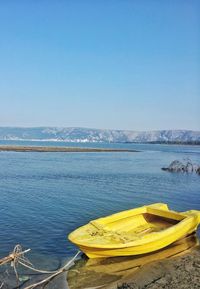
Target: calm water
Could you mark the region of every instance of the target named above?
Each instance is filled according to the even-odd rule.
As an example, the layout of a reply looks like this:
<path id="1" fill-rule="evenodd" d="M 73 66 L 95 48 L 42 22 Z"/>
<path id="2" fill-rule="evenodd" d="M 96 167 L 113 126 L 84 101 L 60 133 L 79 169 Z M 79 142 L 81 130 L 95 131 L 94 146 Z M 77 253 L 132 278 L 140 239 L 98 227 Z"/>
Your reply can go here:
<path id="1" fill-rule="evenodd" d="M 59 258 L 65 258 L 75 253 L 77 249 L 67 241 L 67 234 L 90 220 L 122 210 L 155 202 L 167 202 L 172 209 L 183 210 L 200 209 L 200 177 L 194 174 L 173 174 L 162 171 L 160 167 L 167 166 L 175 159 L 182 160 L 189 157 L 193 162 L 200 164 L 200 147 L 195 146 L 116 144 L 78 144 L 78 146 L 97 147 L 114 147 L 140 149 L 140 153 L 52 153 L 0 152 L 0 194 L 1 198 L 0 207 L 1 216 L 0 221 L 0 255 L 6 255 L 12 249 L 15 244 L 20 243 L 25 248 L 31 248 L 33 253 L 51 256 Z M 72 146 L 76 144 L 37 142 L 20 142 L 20 144 L 45 145 L 67 145 Z M 2 145 L 10 142 L 1 142 Z"/>

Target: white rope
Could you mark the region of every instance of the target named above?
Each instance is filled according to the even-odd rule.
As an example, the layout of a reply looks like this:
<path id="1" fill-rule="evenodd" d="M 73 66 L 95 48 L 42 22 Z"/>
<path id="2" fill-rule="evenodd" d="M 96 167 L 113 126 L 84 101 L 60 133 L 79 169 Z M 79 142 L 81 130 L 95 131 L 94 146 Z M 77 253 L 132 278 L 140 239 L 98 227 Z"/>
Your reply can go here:
<path id="1" fill-rule="evenodd" d="M 66 270 L 66 269 L 76 258 L 80 253 L 82 251 L 78 251 L 76 255 L 65 265 L 56 272 L 50 276 L 45 279 L 43 279 L 43 280 L 36 283 L 30 285 L 24 288 L 25 289 L 32 289 L 49 281 L 53 278 L 55 277 Z"/>
<path id="2" fill-rule="evenodd" d="M 26 258 L 25 258 L 24 254 L 30 251 L 30 249 L 23 251 L 20 245 L 16 245 L 14 248 L 13 252 L 11 253 L 6 257 L 2 259 L 0 259 L 0 265 L 2 265 L 6 263 L 11 262 L 11 266 L 13 267 L 16 277 L 18 283 L 19 282 L 19 278 L 17 270 L 17 265 L 19 264 L 33 271 L 44 274 L 51 274 L 50 276 L 36 283 L 32 284 L 27 287 L 23 288 L 26 289 L 32 289 L 42 284 L 46 283 L 56 276 L 63 272 L 67 270 L 68 266 L 74 261 L 81 252 L 82 251 L 79 251 L 75 254 L 73 258 L 68 261 L 64 266 L 59 269 L 55 271 L 51 271 L 41 270 L 34 268 L 30 261 Z M 4 283 L 3 281 L 0 285 L 0 289 L 4 287 Z"/>
<path id="3" fill-rule="evenodd" d="M 39 273 L 50 274 L 56 273 L 60 270 L 67 267 L 80 253 L 82 251 L 78 251 L 74 257 L 65 265 L 61 268 L 55 271 L 50 271 L 40 270 L 28 265 L 23 263 L 22 261 L 18 260 L 18 263 L 27 268 L 34 271 Z"/>
<path id="4" fill-rule="evenodd" d="M 48 271 L 40 270 L 26 264 L 19 260 L 18 259 L 18 263 L 27 268 L 36 272 L 41 273 L 47 274 L 56 273 L 57 271 L 58 270 L 54 271 Z"/>

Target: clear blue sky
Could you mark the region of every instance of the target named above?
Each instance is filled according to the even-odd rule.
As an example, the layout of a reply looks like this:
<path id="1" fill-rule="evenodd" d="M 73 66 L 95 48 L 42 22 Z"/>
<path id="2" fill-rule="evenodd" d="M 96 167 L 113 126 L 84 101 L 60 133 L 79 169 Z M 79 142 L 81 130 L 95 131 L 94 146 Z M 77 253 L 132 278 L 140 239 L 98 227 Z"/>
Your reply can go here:
<path id="1" fill-rule="evenodd" d="M 200 130 L 200 1 L 196 0 L 104 0 L 45 0 L 0 0 L 0 126 L 72 126 L 102 128 L 143 130 L 162 129 L 187 129 Z"/>

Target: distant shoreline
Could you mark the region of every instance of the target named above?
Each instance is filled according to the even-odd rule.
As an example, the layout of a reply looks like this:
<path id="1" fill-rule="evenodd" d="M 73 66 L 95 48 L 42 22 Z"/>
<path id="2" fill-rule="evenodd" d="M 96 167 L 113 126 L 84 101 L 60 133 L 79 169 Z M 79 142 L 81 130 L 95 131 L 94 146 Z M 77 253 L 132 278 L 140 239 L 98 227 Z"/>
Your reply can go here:
<path id="1" fill-rule="evenodd" d="M 122 142 L 125 144 L 152 144 L 167 145 L 193 145 L 197 146 L 200 145 L 200 141 L 181 141 L 183 142 L 179 141 L 153 141 L 149 142 Z"/>
<path id="2" fill-rule="evenodd" d="M 124 149 L 106 148 L 93 148 L 73 147 L 67 147 L 47 146 L 27 146 L 5 145 L 0 145 L 0 151 L 6 151 L 25 152 L 139 152 L 138 150 L 128 149 Z"/>
<path id="3" fill-rule="evenodd" d="M 11 140 L 0 139 L 1 144 L 2 143 L 11 142 L 15 143 L 16 142 L 21 143 L 25 142 L 40 143 L 48 142 L 61 143 L 77 143 L 75 144 L 82 143 L 80 144 L 85 143 L 91 144 L 89 143 L 102 144 L 132 144 L 139 145 L 137 144 L 148 145 L 154 144 L 161 145 L 187 145 L 200 146 L 200 141 L 150 141 L 142 142 L 130 141 L 126 141 L 120 142 L 122 141 L 112 142 L 101 142 L 103 141 L 97 142 L 84 142 L 68 141 L 60 140 L 46 139 L 48 140 L 42 139 L 9 139 Z M 7 145 L 4 146 L 14 146 L 9 144 Z"/>
<path id="4" fill-rule="evenodd" d="M 147 142 L 147 144 L 158 144 L 173 145 L 196 145 L 196 146 L 200 145 L 200 141 L 153 141 L 151 142 Z"/>

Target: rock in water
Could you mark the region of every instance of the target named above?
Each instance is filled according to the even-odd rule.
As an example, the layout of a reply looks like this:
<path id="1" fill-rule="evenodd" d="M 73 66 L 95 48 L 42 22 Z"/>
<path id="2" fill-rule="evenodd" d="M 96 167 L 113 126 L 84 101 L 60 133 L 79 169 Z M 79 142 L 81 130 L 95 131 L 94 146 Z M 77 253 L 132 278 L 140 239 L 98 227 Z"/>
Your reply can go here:
<path id="1" fill-rule="evenodd" d="M 187 163 L 180 162 L 182 161 L 175 160 L 167 167 L 163 167 L 162 170 L 172 172 L 181 172 L 190 173 L 195 172 L 200 175 L 200 166 L 197 165 L 192 163 L 191 160 L 188 159 L 186 162 Z"/>

